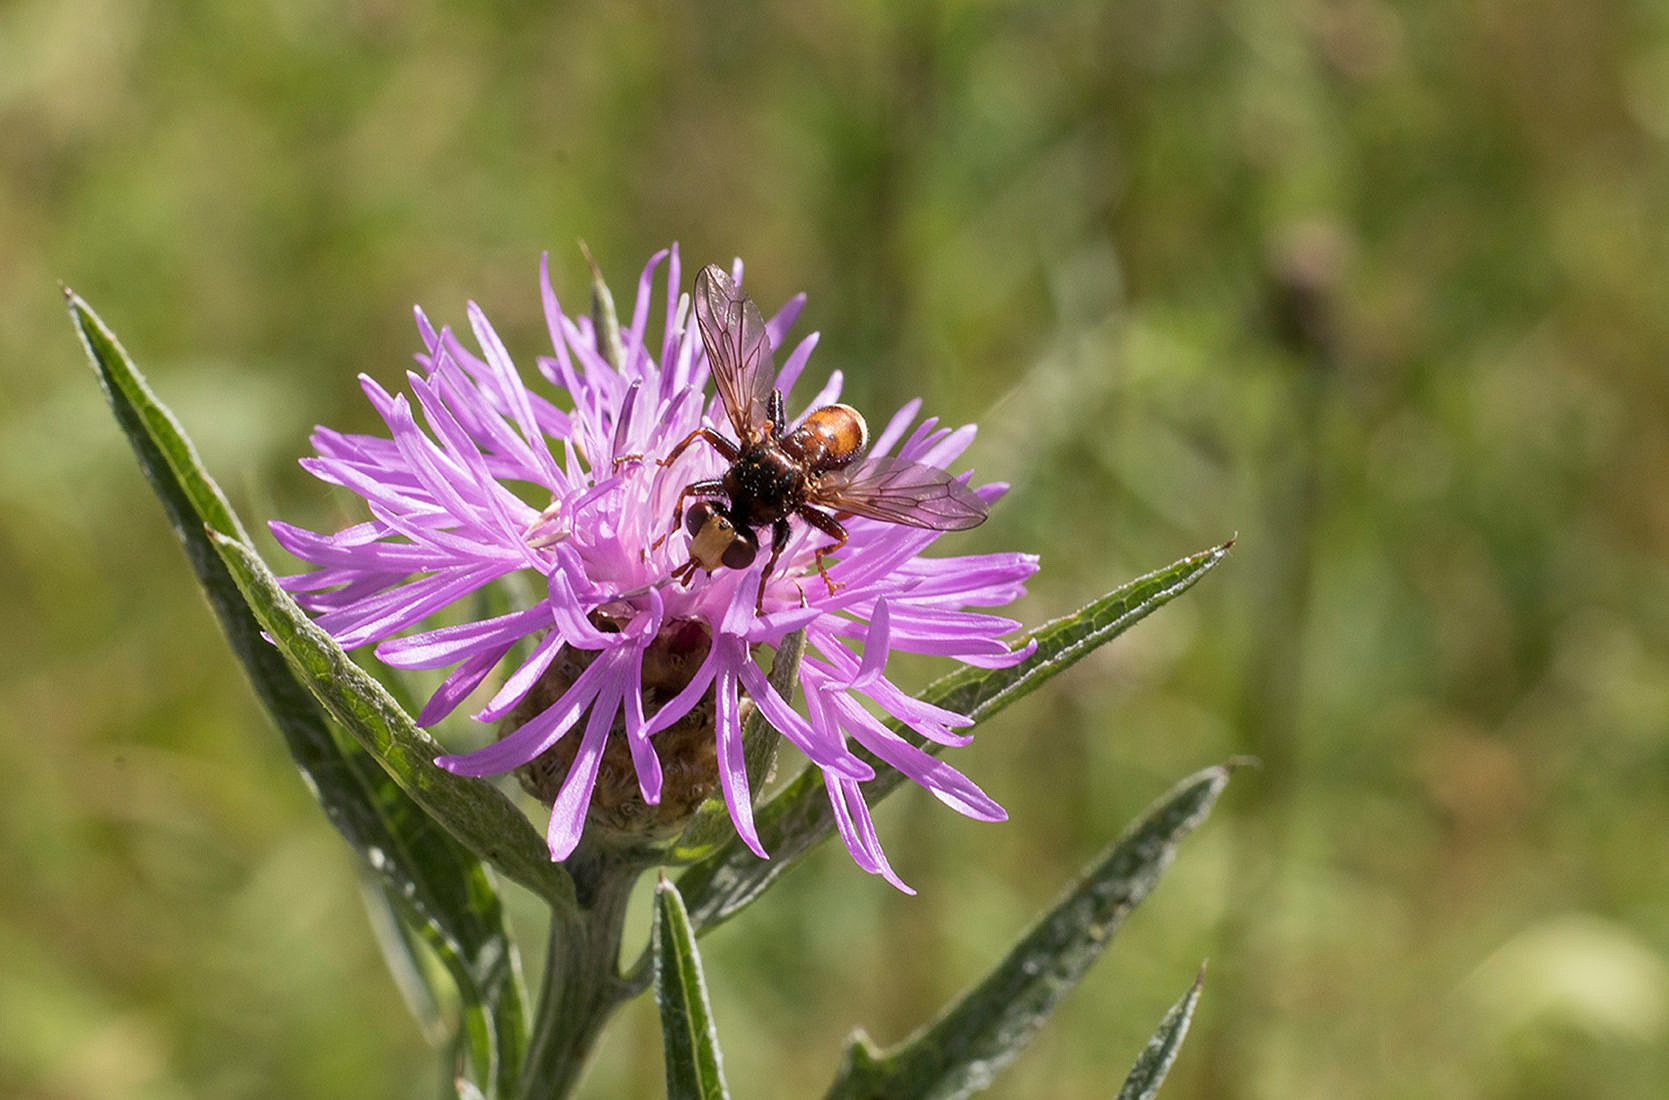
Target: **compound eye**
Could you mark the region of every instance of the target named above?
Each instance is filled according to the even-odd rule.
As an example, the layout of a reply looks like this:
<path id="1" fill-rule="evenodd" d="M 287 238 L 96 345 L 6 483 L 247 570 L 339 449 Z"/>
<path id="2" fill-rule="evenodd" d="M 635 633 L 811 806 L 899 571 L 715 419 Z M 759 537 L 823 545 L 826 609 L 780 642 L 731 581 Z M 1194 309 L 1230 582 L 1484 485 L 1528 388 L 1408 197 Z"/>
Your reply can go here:
<path id="1" fill-rule="evenodd" d="M 735 537 L 723 552 L 722 562 L 726 567 L 739 570 L 745 568 L 753 562 L 757 552 L 757 544 L 752 535 L 743 530 L 738 530 Z"/>
<path id="2" fill-rule="evenodd" d="M 685 515 L 685 524 L 687 533 L 692 536 L 696 535 L 711 518 L 717 514 L 718 509 L 711 501 L 698 501 L 688 508 Z"/>

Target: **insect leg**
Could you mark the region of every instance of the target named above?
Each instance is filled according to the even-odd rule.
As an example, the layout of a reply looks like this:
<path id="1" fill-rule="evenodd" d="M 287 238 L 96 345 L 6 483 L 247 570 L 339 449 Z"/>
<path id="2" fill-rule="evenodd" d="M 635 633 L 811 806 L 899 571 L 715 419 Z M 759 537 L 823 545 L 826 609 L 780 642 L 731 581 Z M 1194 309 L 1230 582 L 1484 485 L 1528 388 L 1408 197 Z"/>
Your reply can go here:
<path id="1" fill-rule="evenodd" d="M 784 395 L 780 390 L 773 388 L 768 404 L 768 414 L 772 424 L 774 434 L 779 438 L 787 433 Z"/>
<path id="2" fill-rule="evenodd" d="M 704 440 L 717 451 L 726 462 L 734 462 L 739 456 L 739 450 L 736 445 L 711 428 L 701 427 L 692 432 L 673 448 L 665 458 L 658 460 L 658 466 L 671 466 L 688 447 L 699 439 Z"/>
<path id="3" fill-rule="evenodd" d="M 651 545 L 650 550 L 658 549 L 677 529 L 682 518 L 684 502 L 689 496 L 724 496 L 726 493 L 722 479 L 710 479 L 691 483 L 682 489 L 675 504 L 671 528 Z"/>
<path id="4" fill-rule="evenodd" d="M 774 524 L 771 554 L 761 574 L 756 599 L 756 615 L 761 614 L 766 583 L 790 537 L 791 530 L 786 518 L 780 518 Z"/>
<path id="5" fill-rule="evenodd" d="M 838 550 L 847 543 L 848 535 L 845 529 L 833 516 L 808 506 L 803 506 L 796 510 L 797 515 L 819 531 L 829 536 L 835 540 L 832 544 L 820 547 L 816 551 L 816 566 L 828 589 L 831 596 L 841 587 L 829 577 L 825 560 L 825 556 Z"/>

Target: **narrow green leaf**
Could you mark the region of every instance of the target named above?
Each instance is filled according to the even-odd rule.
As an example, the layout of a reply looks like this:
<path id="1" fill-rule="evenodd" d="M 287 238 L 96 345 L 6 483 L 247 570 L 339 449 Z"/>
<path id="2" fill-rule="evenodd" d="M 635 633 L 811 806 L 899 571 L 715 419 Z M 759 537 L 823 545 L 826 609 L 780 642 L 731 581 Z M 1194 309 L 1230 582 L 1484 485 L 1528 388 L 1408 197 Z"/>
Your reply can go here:
<path id="1" fill-rule="evenodd" d="M 698 950 L 679 891 L 662 875 L 657 883 L 651 945 L 654 967 L 654 989 L 662 1023 L 668 1100 L 724 1100 L 729 1094 L 724 1081 L 716 1028 L 709 1003 Z"/>
<path id="2" fill-rule="evenodd" d="M 395 985 L 427 1041 L 438 1049 L 454 1038 L 452 1019 L 459 1006 L 453 992 L 450 979 L 436 955 L 427 948 L 379 877 L 362 867 L 361 895 L 373 933 Z"/>
<path id="3" fill-rule="evenodd" d="M 543 842 L 525 816 L 491 784 L 451 773 L 432 763 L 444 750 L 406 715 L 377 680 L 354 663 L 322 628 L 311 620 L 246 544 L 211 531 L 208 535 L 259 622 L 323 706 L 374 757 L 412 799 L 474 853 L 554 906 L 565 908 L 575 905 L 571 879 L 560 865 L 551 862 Z"/>
<path id="4" fill-rule="evenodd" d="M 1174 1062 L 1187 1032 L 1203 986 L 1205 968 L 1203 964 L 1191 988 L 1170 1009 L 1138 1058 L 1115 1100 L 1153 1100 Z"/>
<path id="5" fill-rule="evenodd" d="M 990 974 L 950 1005 L 939 1018 L 890 1051 L 878 1053 L 862 1038 L 852 1042 L 829 1098 L 963 1098 L 984 1087 L 1026 1045 L 1058 1003 L 1109 943 L 1128 914 L 1148 895 L 1171 860 L 1177 844 L 1205 819 L 1229 779 L 1229 767 L 1208 768 L 1184 780 L 1096 859 L 1080 878 L 1018 942 Z"/>
<path id="6" fill-rule="evenodd" d="M 1231 539 L 1223 544 L 1188 556 L 1168 566 L 1128 582 L 1077 611 L 1039 627 L 1029 638 L 1038 646 L 1027 659 L 1007 669 L 983 669 L 966 666 L 933 682 L 925 696 L 938 705 L 981 721 L 1030 693 L 1188 590 L 1227 556 L 1235 541 Z"/>
<path id="7" fill-rule="evenodd" d="M 624 369 L 625 353 L 614 300 L 600 269 L 586 244 L 582 240 L 579 247 L 590 270 L 592 281 L 592 296 L 591 309 L 593 324 L 598 336 L 598 342 L 606 360 L 617 370 Z"/>
<path id="8" fill-rule="evenodd" d="M 491 872 L 416 805 L 363 748 L 339 735 L 307 688 L 294 675 L 277 649 L 260 638 L 260 627 L 207 534 L 211 529 L 223 538 L 244 539 L 243 528 L 169 410 L 159 402 L 108 328 L 82 300 L 69 294 L 69 311 L 112 409 L 157 494 L 234 651 L 302 773 L 331 821 L 364 860 L 367 873 L 379 884 L 395 919 L 432 949 L 454 981 L 467 1013 L 463 1025 L 468 1053 L 482 1079 L 509 1090 L 527 1040 L 519 957 L 505 927 L 501 903 Z"/>
<path id="9" fill-rule="evenodd" d="M 1224 559 L 1233 540 L 1127 583 L 1072 614 L 1039 627 L 1029 638 L 1037 646 L 1028 658 L 1007 669 L 962 668 L 935 681 L 920 696 L 928 702 L 983 721 L 1052 678 L 1181 594 Z M 820 773 L 809 767 L 760 808 L 756 820 L 761 840 L 773 858 L 763 862 L 734 837 L 717 852 L 688 868 L 678 880 L 699 936 L 738 913 L 811 849 L 834 832 L 834 823 Z M 902 774 L 871 759 L 878 777 L 864 788 L 871 805 L 905 783 Z M 890 723 L 896 732 L 920 742 L 898 723 Z M 922 745 L 928 752 L 941 752 L 942 745 Z"/>

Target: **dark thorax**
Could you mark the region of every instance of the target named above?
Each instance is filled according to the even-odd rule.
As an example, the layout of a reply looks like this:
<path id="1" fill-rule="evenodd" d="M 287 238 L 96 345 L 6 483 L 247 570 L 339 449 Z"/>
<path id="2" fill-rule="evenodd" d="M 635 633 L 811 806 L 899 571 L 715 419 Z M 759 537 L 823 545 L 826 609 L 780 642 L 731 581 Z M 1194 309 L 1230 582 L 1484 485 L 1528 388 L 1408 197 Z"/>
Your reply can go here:
<path id="1" fill-rule="evenodd" d="M 806 470 L 784 452 L 774 433 L 768 433 L 765 439 L 746 447 L 724 475 L 724 488 L 729 497 L 733 516 L 750 526 L 759 527 L 770 524 L 792 513 L 807 500 Z"/>

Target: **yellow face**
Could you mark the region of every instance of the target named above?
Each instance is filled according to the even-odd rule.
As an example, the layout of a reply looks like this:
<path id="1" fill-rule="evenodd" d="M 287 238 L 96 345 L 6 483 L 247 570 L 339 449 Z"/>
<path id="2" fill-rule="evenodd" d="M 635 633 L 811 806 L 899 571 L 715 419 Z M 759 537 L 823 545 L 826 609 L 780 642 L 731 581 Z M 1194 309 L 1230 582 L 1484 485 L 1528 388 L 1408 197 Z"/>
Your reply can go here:
<path id="1" fill-rule="evenodd" d="M 703 501 L 691 506 L 686 515 L 686 528 L 691 537 L 689 547 L 690 557 L 709 573 L 722 566 L 735 569 L 744 568 L 752 563 L 757 551 L 757 543 L 751 531 L 737 526 L 711 502 Z"/>

